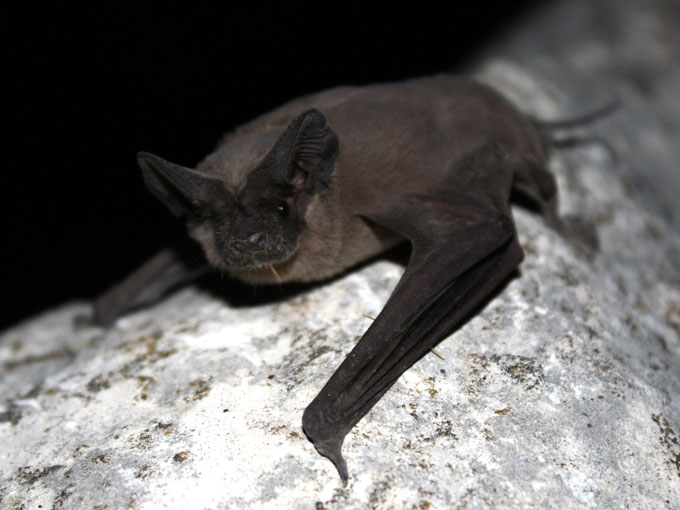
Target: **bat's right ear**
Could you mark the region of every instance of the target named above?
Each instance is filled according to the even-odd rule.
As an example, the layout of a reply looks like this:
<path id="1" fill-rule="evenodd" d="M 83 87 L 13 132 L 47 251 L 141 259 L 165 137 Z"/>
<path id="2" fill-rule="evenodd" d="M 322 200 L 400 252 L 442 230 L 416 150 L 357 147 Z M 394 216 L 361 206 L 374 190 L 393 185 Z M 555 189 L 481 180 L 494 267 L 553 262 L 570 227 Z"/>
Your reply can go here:
<path id="1" fill-rule="evenodd" d="M 171 162 L 148 152 L 138 152 L 137 157 L 137 162 L 142 171 L 144 180 L 148 189 L 171 210 L 174 215 L 179 217 L 194 216 L 200 216 L 207 208 L 210 203 L 218 200 L 227 193 L 221 181 L 207 177 L 193 170 Z"/>
<path id="2" fill-rule="evenodd" d="M 250 179 L 279 185 L 290 189 L 293 194 L 303 191 L 310 193 L 316 192 L 328 186 L 330 182 L 339 148 L 338 136 L 329 126 L 323 113 L 315 108 L 309 108 L 292 121 L 259 165 L 251 174 Z"/>

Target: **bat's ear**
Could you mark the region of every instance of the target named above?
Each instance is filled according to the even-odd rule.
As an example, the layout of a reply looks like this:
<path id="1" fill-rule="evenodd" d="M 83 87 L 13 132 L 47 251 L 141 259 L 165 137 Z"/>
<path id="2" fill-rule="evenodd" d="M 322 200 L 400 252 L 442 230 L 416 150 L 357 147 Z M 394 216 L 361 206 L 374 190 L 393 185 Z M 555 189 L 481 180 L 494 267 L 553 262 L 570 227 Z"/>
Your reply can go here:
<path id="1" fill-rule="evenodd" d="M 267 155 L 253 173 L 258 177 L 292 188 L 293 192 L 304 190 L 310 192 L 315 192 L 329 186 L 339 148 L 338 136 L 329 126 L 323 113 L 314 107 L 305 111 L 292 121 Z"/>
<path id="2" fill-rule="evenodd" d="M 193 170 L 171 162 L 148 152 L 140 152 L 137 156 L 138 163 L 142 171 L 145 183 L 148 189 L 171 210 L 173 214 L 179 217 L 192 216 L 200 216 L 201 212 L 205 210 L 207 205 L 218 200 L 226 193 L 223 184 L 219 181 L 205 176 Z"/>

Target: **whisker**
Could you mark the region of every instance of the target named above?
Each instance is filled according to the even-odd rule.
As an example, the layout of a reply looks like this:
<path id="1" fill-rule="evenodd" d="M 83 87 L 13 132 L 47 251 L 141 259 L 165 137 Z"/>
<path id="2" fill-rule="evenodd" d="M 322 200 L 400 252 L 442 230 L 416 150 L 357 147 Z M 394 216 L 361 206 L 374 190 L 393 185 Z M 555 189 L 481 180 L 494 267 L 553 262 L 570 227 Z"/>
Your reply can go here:
<path id="1" fill-rule="evenodd" d="M 283 283 L 283 281 L 281 277 L 272 264 L 272 265 L 269 266 L 270 269 L 273 274 L 278 281 L 279 283 Z"/>

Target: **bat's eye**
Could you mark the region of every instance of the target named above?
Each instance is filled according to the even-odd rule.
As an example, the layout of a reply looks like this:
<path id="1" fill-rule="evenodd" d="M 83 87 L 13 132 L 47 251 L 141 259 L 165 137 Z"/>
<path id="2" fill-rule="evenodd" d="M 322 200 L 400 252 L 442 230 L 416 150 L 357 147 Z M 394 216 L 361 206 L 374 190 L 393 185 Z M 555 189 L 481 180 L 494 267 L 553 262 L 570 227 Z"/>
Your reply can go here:
<path id="1" fill-rule="evenodd" d="M 288 205 L 284 202 L 279 202 L 276 207 L 277 212 L 284 218 L 288 216 L 289 214 L 289 209 Z"/>

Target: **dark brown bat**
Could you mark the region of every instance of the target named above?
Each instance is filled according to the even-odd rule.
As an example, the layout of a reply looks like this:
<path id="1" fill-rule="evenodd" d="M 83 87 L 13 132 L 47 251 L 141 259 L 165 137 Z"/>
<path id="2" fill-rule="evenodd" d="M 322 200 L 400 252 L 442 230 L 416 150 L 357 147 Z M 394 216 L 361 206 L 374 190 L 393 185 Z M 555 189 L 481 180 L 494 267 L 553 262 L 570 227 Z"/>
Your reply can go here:
<path id="1" fill-rule="evenodd" d="M 304 282 L 328 278 L 406 239 L 413 246 L 406 271 L 380 314 L 303 414 L 303 429 L 320 454 L 332 460 L 344 481 L 349 476 L 340 450 L 345 436 L 393 384 L 401 374 L 457 326 L 507 279 L 523 258 L 509 204 L 512 193 L 528 199 L 552 227 L 571 234 L 576 231 L 557 217 L 555 179 L 547 170 L 546 131 L 489 88 L 464 77 L 438 76 L 392 84 L 337 88 L 297 99 L 233 131 L 194 171 L 145 152 L 137 156 L 147 187 L 177 216 L 185 218 L 190 236 L 200 243 L 211 266 L 248 283 Z M 199 266 L 185 263 L 171 251 L 164 251 L 96 302 L 96 318 L 106 323 L 131 307 L 151 301 L 176 284 L 201 272 Z"/>

